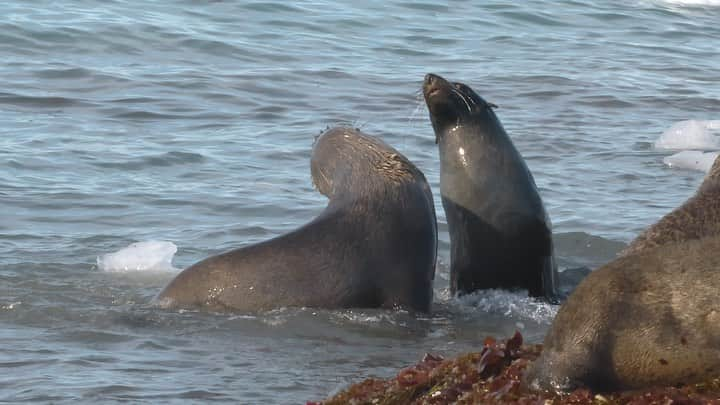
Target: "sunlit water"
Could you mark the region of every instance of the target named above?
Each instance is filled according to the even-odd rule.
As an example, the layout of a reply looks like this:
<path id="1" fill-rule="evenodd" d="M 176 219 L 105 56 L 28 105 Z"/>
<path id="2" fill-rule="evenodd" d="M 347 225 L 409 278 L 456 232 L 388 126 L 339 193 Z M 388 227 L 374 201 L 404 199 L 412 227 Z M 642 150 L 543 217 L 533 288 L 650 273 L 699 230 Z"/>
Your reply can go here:
<path id="1" fill-rule="evenodd" d="M 139 2 L 131 0 L 98 2 L 11 1 L 0 4 L 0 382 L 0 401 L 75 402 L 79 401 L 293 403 L 322 398 L 351 382 L 370 376 L 389 376 L 398 368 L 417 361 L 428 351 L 447 355 L 478 348 L 484 335 L 508 336 L 517 328 L 531 341 L 540 341 L 556 310 L 515 293 L 489 292 L 457 300 L 447 294 L 448 230 L 439 199 L 437 148 L 419 89 L 425 72 L 433 72 L 467 84 L 500 108 L 496 111 L 532 170 L 553 221 L 560 267 L 597 266 L 610 260 L 635 234 L 693 194 L 703 172 L 669 167 L 662 160 L 678 151 L 654 148 L 655 141 L 679 120 L 720 120 L 720 7 L 713 1 L 566 1 L 418 2 L 392 1 L 346 2 Z M 434 314 L 424 316 L 392 311 L 283 309 L 257 315 L 227 315 L 159 310 L 150 301 L 175 274 L 170 271 L 99 271 L 95 259 L 139 241 L 168 240 L 179 247 L 173 264 L 181 269 L 208 255 L 263 240 L 298 227 L 318 214 L 327 202 L 310 184 L 309 159 L 313 139 L 326 125 L 351 124 L 396 146 L 425 172 L 435 193 L 441 239 Z"/>

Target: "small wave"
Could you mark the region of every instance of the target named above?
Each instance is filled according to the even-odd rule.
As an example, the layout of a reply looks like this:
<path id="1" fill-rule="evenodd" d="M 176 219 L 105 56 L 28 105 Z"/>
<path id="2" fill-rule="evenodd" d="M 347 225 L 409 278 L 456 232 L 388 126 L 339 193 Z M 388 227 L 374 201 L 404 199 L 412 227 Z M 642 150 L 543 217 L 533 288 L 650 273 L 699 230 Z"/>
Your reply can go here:
<path id="1" fill-rule="evenodd" d="M 306 315 L 315 316 L 321 315 L 321 317 L 340 324 L 375 325 L 385 324 L 390 325 L 398 325 L 403 323 L 398 320 L 409 315 L 408 311 L 401 310 L 391 311 L 379 309 L 340 309 L 336 310 L 299 307 L 301 308 L 291 308 L 283 307 L 265 311 L 257 316 L 247 315 L 238 316 L 234 314 L 233 319 L 239 318 L 244 319 L 253 319 L 258 318 L 265 324 L 271 326 L 277 326 L 282 325 L 293 319 Z"/>
<path id="2" fill-rule="evenodd" d="M 171 166 L 177 164 L 196 163 L 200 163 L 205 160 L 204 156 L 197 153 L 177 151 L 171 151 L 158 156 L 150 157 L 146 159 L 146 163 L 152 166 Z"/>
<path id="3" fill-rule="evenodd" d="M 5 104 L 25 107 L 54 108 L 75 106 L 90 105 L 87 102 L 70 98 L 55 96 L 32 96 L 9 93 L 0 93 L 0 104 Z"/>
<path id="4" fill-rule="evenodd" d="M 527 24 L 548 27 L 559 27 L 570 26 L 568 19 L 559 19 L 547 13 L 532 13 L 524 11 L 507 11 L 496 13 L 500 16 L 510 20 L 514 20 L 522 24 Z"/>
<path id="5" fill-rule="evenodd" d="M 351 310 L 344 310 L 342 311 L 336 311 L 331 313 L 331 319 L 357 324 L 381 324 L 386 323 L 392 325 L 398 325 L 403 326 L 402 318 L 408 316 L 408 312 L 403 310 L 391 311 L 387 311 L 379 310 L 375 311 Z"/>
<path id="6" fill-rule="evenodd" d="M 578 103 L 581 104 L 594 107 L 615 108 L 619 109 L 622 108 L 630 108 L 634 106 L 634 104 L 620 99 L 612 95 L 594 95 L 584 97 L 578 100 Z"/>
<path id="7" fill-rule="evenodd" d="M 529 320 L 544 324 L 550 324 L 554 318 L 559 307 L 528 296 L 526 291 L 484 290 L 452 299 L 449 303 L 461 312 L 474 311 L 472 312 L 480 311 L 488 313 L 501 315 L 512 318 L 518 321 Z"/>
<path id="8" fill-rule="evenodd" d="M 180 49 L 191 48 L 212 55 L 228 57 L 229 56 L 242 53 L 242 49 L 230 44 L 217 40 L 209 40 L 193 38 L 189 38 L 181 41 L 178 45 Z"/>
<path id="9" fill-rule="evenodd" d="M 422 12 L 427 12 L 444 13 L 449 11 L 450 7 L 444 4 L 438 4 L 415 2 L 403 2 L 398 4 L 398 6 L 412 10 L 416 10 Z"/>
<path id="10" fill-rule="evenodd" d="M 136 97 L 126 97 L 115 99 L 111 99 L 107 102 L 113 103 L 134 105 L 137 104 L 153 104 L 158 103 L 165 100 L 158 98 L 138 96 Z"/>
<path id="11" fill-rule="evenodd" d="M 125 161 L 105 161 L 93 162 L 92 164 L 98 167 L 105 168 L 111 168 L 125 170 L 141 170 L 150 167 L 167 167 L 179 165 L 199 163 L 203 162 L 206 158 L 202 154 L 178 151 L 171 151 L 158 155 L 147 156 Z"/>
<path id="12" fill-rule="evenodd" d="M 115 114 L 111 117 L 119 119 L 140 120 L 150 120 L 167 119 L 182 120 L 188 117 L 178 114 L 169 114 L 159 113 L 147 111 L 128 111 Z"/>
<path id="13" fill-rule="evenodd" d="M 212 112 L 189 113 L 187 109 L 178 110 L 177 113 L 165 113 L 141 110 L 143 111 L 135 111 L 125 110 L 118 112 L 112 111 L 108 111 L 111 118 L 123 120 L 140 121 L 171 120 L 176 120 L 180 121 L 187 120 L 198 120 L 214 122 L 227 120 L 233 118 L 232 115 Z"/>
<path id="14" fill-rule="evenodd" d="M 87 69 L 83 68 L 61 68 L 57 69 L 45 69 L 34 72 L 34 75 L 39 78 L 56 79 L 71 79 L 91 77 L 93 74 L 93 72 Z"/>
<path id="15" fill-rule="evenodd" d="M 284 4 L 280 2 L 254 2 L 244 6 L 245 9 L 254 11 L 272 13 L 270 14 L 281 13 L 291 13 L 289 14 L 301 13 L 304 11 L 301 7 Z"/>

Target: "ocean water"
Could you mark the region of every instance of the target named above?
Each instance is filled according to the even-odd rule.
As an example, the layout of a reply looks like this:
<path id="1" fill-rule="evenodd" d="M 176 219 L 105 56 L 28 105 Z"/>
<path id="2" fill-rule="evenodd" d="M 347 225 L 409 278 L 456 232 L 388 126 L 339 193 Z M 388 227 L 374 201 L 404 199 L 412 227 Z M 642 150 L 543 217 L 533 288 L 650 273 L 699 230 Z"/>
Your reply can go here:
<path id="1" fill-rule="evenodd" d="M 347 1 L 143 2 L 132 0 L 59 2 L 10 0 L 0 4 L 0 379 L 0 402 L 168 402 L 297 403 L 321 399 L 350 383 L 371 376 L 386 377 L 430 352 L 448 355 L 478 348 L 486 335 L 508 336 L 517 328 L 529 341 L 540 342 L 556 309 L 525 298 L 522 293 L 486 292 L 457 300 L 447 290 L 449 251 L 447 228 L 439 197 L 437 150 L 420 89 L 423 76 L 430 71 L 467 84 L 499 107 L 496 112 L 533 172 L 554 225 L 556 252 L 561 268 L 596 267 L 612 259 L 632 237 L 693 194 L 704 173 L 668 166 L 662 161 L 675 152 L 654 147 L 656 139 L 680 120 L 720 120 L 720 1 L 456 1 Z M 440 239 L 434 312 L 421 317 L 400 311 L 281 309 L 260 314 L 215 314 L 157 309 L 150 301 L 173 276 L 172 271 L 103 272 L 96 266 L 96 258 L 138 241 L 165 240 L 178 245 L 174 266 L 183 268 L 206 256 L 280 235 L 310 220 L 324 208 L 327 200 L 311 187 L 309 160 L 313 138 L 325 127 L 340 124 L 353 125 L 392 144 L 424 171 L 435 193 Z"/>

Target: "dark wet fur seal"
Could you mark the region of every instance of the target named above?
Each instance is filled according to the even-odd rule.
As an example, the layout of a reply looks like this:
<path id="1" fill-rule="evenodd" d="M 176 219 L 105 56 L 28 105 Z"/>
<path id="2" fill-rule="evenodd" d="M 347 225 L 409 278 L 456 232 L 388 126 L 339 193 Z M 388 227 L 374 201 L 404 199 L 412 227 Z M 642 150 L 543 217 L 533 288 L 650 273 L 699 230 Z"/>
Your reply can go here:
<path id="1" fill-rule="evenodd" d="M 432 194 L 424 175 L 404 156 L 381 140 L 349 128 L 340 127 L 325 131 L 315 142 L 311 161 L 312 178 L 317 189 L 330 199 L 326 208 L 316 219 L 294 231 L 270 240 L 210 257 L 184 270 L 159 295 L 158 302 L 165 307 L 201 307 L 218 311 L 255 311 L 281 307 L 352 308 L 402 308 L 426 312 L 430 310 L 433 294 L 432 286 L 437 246 L 437 229 Z"/>
<path id="2" fill-rule="evenodd" d="M 524 383 L 534 389 L 566 391 L 584 387 L 596 392 L 627 390 L 658 385 L 668 386 L 705 380 L 720 375 L 720 236 L 669 244 L 619 258 L 588 275 L 561 307 L 545 339 L 542 354 L 526 371 Z"/>
<path id="3" fill-rule="evenodd" d="M 439 148 L 441 165 L 441 194 L 449 228 L 451 247 L 451 293 L 464 294 L 483 289 L 528 289 L 530 296 L 542 296 L 554 301 L 557 297 L 557 271 L 554 259 L 551 225 L 533 178 L 523 158 L 517 150 L 493 111 L 494 105 L 485 101 L 469 87 L 461 83 L 451 83 L 434 74 L 427 74 L 424 81 L 423 91 Z"/>
<path id="4" fill-rule="evenodd" d="M 646 249 L 664 245 L 670 243 L 683 241 L 715 235 L 720 235 L 720 157 L 718 157 L 695 194 L 682 205 L 669 213 L 642 233 L 624 249 L 621 255 L 626 255 Z"/>

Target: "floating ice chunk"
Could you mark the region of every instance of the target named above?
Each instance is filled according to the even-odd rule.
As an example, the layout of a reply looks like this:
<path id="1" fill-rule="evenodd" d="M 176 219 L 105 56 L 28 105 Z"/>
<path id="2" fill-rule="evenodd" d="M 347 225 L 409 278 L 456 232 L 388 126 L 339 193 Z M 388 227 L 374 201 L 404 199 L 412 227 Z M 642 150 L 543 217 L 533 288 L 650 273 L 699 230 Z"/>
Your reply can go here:
<path id="1" fill-rule="evenodd" d="M 659 149 L 672 149 L 681 150 L 685 149 L 702 150 L 707 150 L 720 149 L 720 120 L 712 120 L 708 121 L 700 120 L 684 120 L 676 123 L 663 133 L 655 143 L 655 147 Z"/>
<path id="2" fill-rule="evenodd" d="M 174 255 L 177 251 L 177 246 L 171 242 L 163 241 L 145 241 L 132 244 L 116 252 L 97 257 L 97 264 L 100 271 L 111 272 L 146 271 L 177 271 L 178 269 L 172 266 L 172 260 Z"/>
<path id="3" fill-rule="evenodd" d="M 702 171 L 707 173 L 720 153 L 720 152 L 712 152 L 692 151 L 686 150 L 664 158 L 663 162 L 667 165 L 674 168 L 687 169 Z"/>

